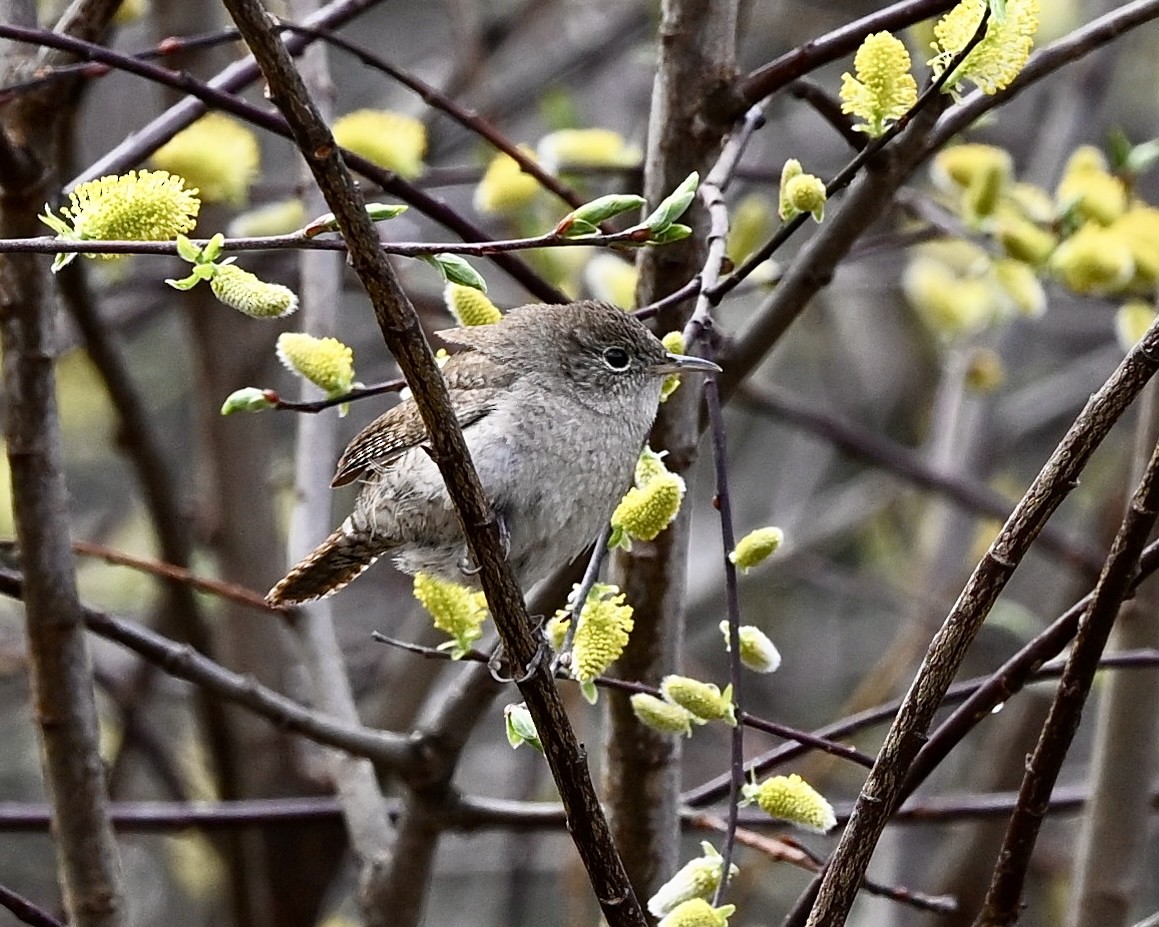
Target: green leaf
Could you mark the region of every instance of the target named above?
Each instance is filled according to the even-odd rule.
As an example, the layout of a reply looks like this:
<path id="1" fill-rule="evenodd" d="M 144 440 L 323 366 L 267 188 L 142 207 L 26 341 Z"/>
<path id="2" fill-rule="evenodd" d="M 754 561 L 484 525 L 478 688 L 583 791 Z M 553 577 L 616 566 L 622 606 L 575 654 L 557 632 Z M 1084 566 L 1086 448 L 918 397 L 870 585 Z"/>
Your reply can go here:
<path id="1" fill-rule="evenodd" d="M 556 228 L 560 234 L 571 234 L 575 224 L 581 222 L 595 226 L 604 221 L 628 211 L 639 208 L 645 204 L 644 198 L 633 194 L 609 194 L 595 199 L 579 207 L 560 220 Z"/>
<path id="2" fill-rule="evenodd" d="M 262 411 L 275 407 L 276 401 L 270 398 L 271 392 L 253 387 L 247 387 L 235 391 L 227 397 L 220 410 L 220 414 L 225 416 L 240 412 L 251 412 Z"/>
<path id="3" fill-rule="evenodd" d="M 340 231 L 336 217 L 331 211 L 312 220 L 303 228 L 302 233 L 306 238 L 312 238 L 324 233 Z M 400 215 L 408 209 L 408 205 L 400 204 L 370 203 L 365 206 L 368 217 L 374 222 L 390 220 Z"/>
<path id="4" fill-rule="evenodd" d="M 190 290 L 199 282 L 212 279 L 216 272 L 217 265 L 210 263 L 199 263 L 194 265 L 189 276 L 180 280 L 168 278 L 164 282 L 175 289 L 185 291 Z"/>
<path id="5" fill-rule="evenodd" d="M 655 232 L 661 232 L 669 226 L 685 212 L 691 204 L 699 185 L 699 176 L 697 172 L 693 172 L 641 223 Z"/>
<path id="6" fill-rule="evenodd" d="M 178 234 L 175 241 L 176 249 L 178 256 L 189 263 L 196 264 L 200 262 L 202 257 L 202 250 L 198 247 L 186 236 L 182 234 Z"/>
<path id="7" fill-rule="evenodd" d="M 991 13 L 991 17 L 995 23 L 1000 24 L 1006 22 L 1006 0 L 989 0 L 989 6 Z"/>
<path id="8" fill-rule="evenodd" d="M 397 217 L 406 211 L 409 207 L 405 204 L 369 203 L 365 208 L 370 219 L 374 222 L 386 221 Z"/>
<path id="9" fill-rule="evenodd" d="M 224 243 L 225 239 L 223 233 L 217 233 L 208 241 L 205 247 L 202 251 L 198 263 L 211 263 L 216 261 L 221 255 L 224 249 Z"/>
<path id="10" fill-rule="evenodd" d="M 543 754 L 543 747 L 525 703 L 506 705 L 504 709 L 505 728 L 508 741 L 512 748 L 516 749 L 525 742 Z"/>
<path id="11" fill-rule="evenodd" d="M 1159 159 L 1159 139 L 1153 139 L 1133 147 L 1126 158 L 1123 167 L 1132 177 L 1137 177 L 1145 173 L 1153 167 Z"/>
<path id="12" fill-rule="evenodd" d="M 608 550 L 621 549 L 627 551 L 631 551 L 631 540 L 622 526 L 616 526 L 611 533 L 607 545 Z"/>
<path id="13" fill-rule="evenodd" d="M 583 219 L 566 218 L 556 226 L 555 233 L 558 235 L 569 238 L 573 238 L 596 234 L 601 231 L 597 226 Z"/>
<path id="14" fill-rule="evenodd" d="M 56 232 L 59 237 L 71 240 L 75 239 L 75 233 L 71 225 L 61 217 L 54 214 L 50 211 L 50 207 L 46 203 L 45 208 L 45 213 L 39 216 L 40 221 Z"/>
<path id="15" fill-rule="evenodd" d="M 589 704 L 593 705 L 597 704 L 598 698 L 598 689 L 593 681 L 589 680 L 581 683 L 580 688 L 581 693 L 584 698 Z"/>
<path id="16" fill-rule="evenodd" d="M 68 253 L 57 253 L 54 258 L 50 269 L 52 273 L 56 273 L 74 261 L 78 256 L 78 252 L 70 252 Z"/>
<path id="17" fill-rule="evenodd" d="M 677 223 L 673 223 L 662 230 L 652 234 L 648 241 L 654 244 L 666 244 L 685 239 L 691 235 L 692 230 L 689 226 Z"/>
<path id="18" fill-rule="evenodd" d="M 445 279 L 449 282 L 474 288 L 484 293 L 487 293 L 487 286 L 482 276 L 462 256 L 446 253 L 423 257 L 426 261 L 439 269 Z"/>
<path id="19" fill-rule="evenodd" d="M 1114 127 L 1108 132 L 1107 143 L 1108 161 L 1112 171 L 1122 170 L 1125 166 L 1133 147 L 1127 135 L 1119 127 Z"/>

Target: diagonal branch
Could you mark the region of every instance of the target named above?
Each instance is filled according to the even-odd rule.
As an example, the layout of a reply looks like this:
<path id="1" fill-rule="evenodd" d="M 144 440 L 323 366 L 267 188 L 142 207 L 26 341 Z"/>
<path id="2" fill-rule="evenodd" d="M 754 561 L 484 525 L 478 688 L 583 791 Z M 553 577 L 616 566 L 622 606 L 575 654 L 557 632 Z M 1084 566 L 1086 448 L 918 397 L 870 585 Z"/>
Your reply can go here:
<path id="1" fill-rule="evenodd" d="M 1159 323 L 1139 342 L 1099 391 L 1094 394 L 1044 466 L 973 573 L 931 645 L 879 753 L 878 760 L 862 788 L 856 807 L 823 879 L 819 895 L 808 922 L 810 926 L 842 922 L 852 904 L 859 883 L 891 812 L 897 807 L 908 768 L 922 744 L 934 714 L 991 607 L 1050 515 L 1074 487 L 1089 457 L 1159 366 Z"/>
<path id="2" fill-rule="evenodd" d="M 976 927 L 1006 927 L 1019 917 L 1022 890 L 1031 855 L 1057 777 L 1072 742 L 1113 624 L 1136 576 L 1140 555 L 1159 515 L 1159 445 L 1156 445 L 1146 470 L 1132 498 L 1089 605 L 1079 623 L 1076 637 L 1039 740 L 1028 762 L 1019 793 L 1019 799 L 1009 823 L 982 911 L 975 922 Z"/>
<path id="3" fill-rule="evenodd" d="M 415 312 L 381 249 L 361 196 L 341 158 L 330 133 L 309 98 L 274 24 L 256 0 L 226 0 L 226 6 L 263 69 L 274 103 L 282 110 L 304 157 L 337 220 L 348 246 L 352 264 L 368 292 L 384 339 L 414 389 L 414 397 L 429 436 L 432 457 L 439 468 L 457 510 L 495 622 L 508 653 L 516 666 L 535 666 L 540 645 L 533 635 L 521 592 L 503 552 L 498 522 L 483 492 L 430 346 L 422 335 Z M 550 676 L 542 665 L 519 685 L 540 735 L 567 812 L 572 835 L 607 920 L 612 926 L 644 924 L 643 915 L 613 844 L 583 754 Z"/>

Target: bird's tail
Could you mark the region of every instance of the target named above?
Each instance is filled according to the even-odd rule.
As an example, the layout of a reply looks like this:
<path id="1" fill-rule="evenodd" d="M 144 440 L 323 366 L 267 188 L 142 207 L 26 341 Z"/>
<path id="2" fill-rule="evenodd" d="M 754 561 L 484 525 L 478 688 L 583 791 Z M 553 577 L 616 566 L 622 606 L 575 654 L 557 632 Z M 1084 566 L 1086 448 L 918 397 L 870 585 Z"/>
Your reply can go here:
<path id="1" fill-rule="evenodd" d="M 329 595 L 345 587 L 376 561 L 383 552 L 382 545 L 372 545 L 366 535 L 353 529 L 348 520 L 313 551 L 292 568 L 287 575 L 266 594 L 266 602 L 273 606 L 280 606 L 306 603 Z"/>

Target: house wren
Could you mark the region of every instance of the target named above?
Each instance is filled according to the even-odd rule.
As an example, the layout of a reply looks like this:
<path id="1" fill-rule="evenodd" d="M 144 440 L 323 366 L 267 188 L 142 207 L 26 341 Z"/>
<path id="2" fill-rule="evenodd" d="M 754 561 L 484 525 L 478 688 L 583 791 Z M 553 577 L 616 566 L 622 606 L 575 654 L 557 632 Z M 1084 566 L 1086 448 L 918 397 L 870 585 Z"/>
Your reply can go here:
<path id="1" fill-rule="evenodd" d="M 521 584 L 528 586 L 579 555 L 598 534 L 629 485 L 637 458 L 657 411 L 664 375 L 689 370 L 720 371 L 710 360 L 670 353 L 641 322 L 618 308 L 591 300 L 562 305 L 530 305 L 512 310 L 498 323 L 439 332 L 446 341 L 468 349 L 451 357 L 443 369 L 452 404 L 484 490 L 501 524 L 508 558 Z M 308 602 L 342 589 L 382 555 L 392 555 L 398 569 L 410 574 L 421 572 L 478 587 L 468 550 L 440 472 L 423 447 L 427 434 L 415 403 L 407 399 L 376 419 L 355 437 L 340 458 L 332 487 L 360 480 L 363 484 L 351 516 L 266 595 L 270 605 Z"/>

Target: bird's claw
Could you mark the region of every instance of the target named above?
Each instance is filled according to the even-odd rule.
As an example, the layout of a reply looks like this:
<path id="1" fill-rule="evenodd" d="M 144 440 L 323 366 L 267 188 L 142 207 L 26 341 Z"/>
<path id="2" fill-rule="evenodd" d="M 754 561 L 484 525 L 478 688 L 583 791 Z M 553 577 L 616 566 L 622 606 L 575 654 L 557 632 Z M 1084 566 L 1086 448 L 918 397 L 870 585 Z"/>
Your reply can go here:
<path id="1" fill-rule="evenodd" d="M 457 566 L 462 574 L 469 577 L 477 575 L 481 570 L 481 566 L 475 563 L 471 556 L 469 549 L 465 549 L 463 555 L 458 561 Z M 501 547 L 504 558 L 510 553 L 510 536 L 505 519 L 501 513 L 495 513 L 499 530 Z"/>
<path id="2" fill-rule="evenodd" d="M 501 643 L 496 647 L 487 665 L 493 679 L 501 684 L 512 683 L 519 685 L 530 680 L 541 668 L 550 652 L 550 647 L 546 639 L 540 634 L 537 648 L 535 653 L 521 674 L 517 676 L 505 676 L 500 669 L 505 649 Z"/>

